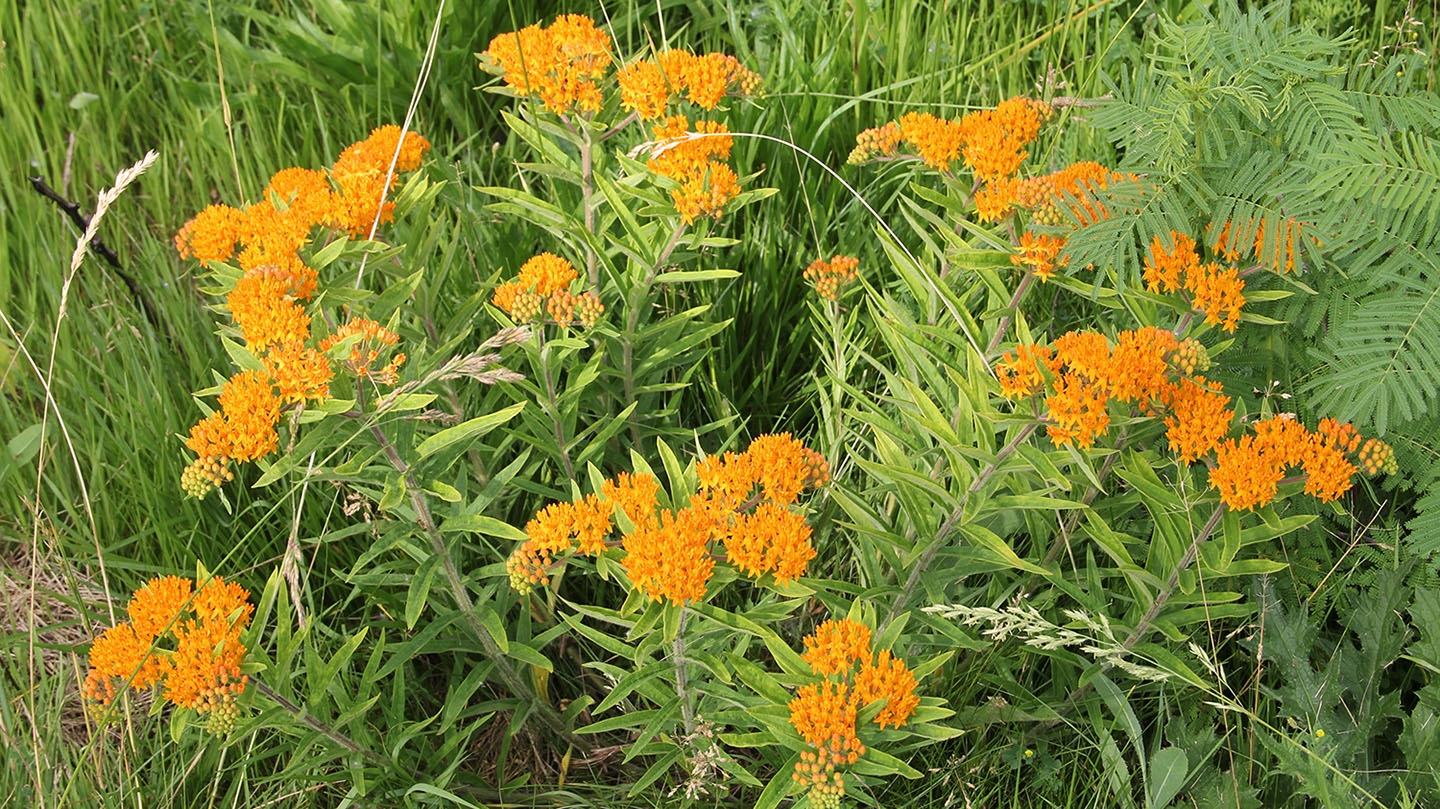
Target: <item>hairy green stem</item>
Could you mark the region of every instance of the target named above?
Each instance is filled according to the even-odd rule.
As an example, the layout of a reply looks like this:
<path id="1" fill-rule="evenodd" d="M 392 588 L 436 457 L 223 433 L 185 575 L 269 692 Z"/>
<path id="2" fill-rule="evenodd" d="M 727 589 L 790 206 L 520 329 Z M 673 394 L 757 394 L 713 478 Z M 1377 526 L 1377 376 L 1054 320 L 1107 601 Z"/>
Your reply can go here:
<path id="1" fill-rule="evenodd" d="M 394 762 L 359 744 L 337 730 L 324 723 L 302 708 L 276 692 L 260 680 L 252 678 L 250 681 L 260 693 L 292 714 L 295 718 L 345 749 L 363 756 L 370 763 L 384 769 L 394 768 Z"/>
<path id="2" fill-rule="evenodd" d="M 595 209 L 593 199 L 594 192 L 593 159 L 594 144 L 588 128 L 582 126 L 581 161 L 582 205 L 585 232 L 593 236 L 595 232 Z M 592 244 L 587 242 L 586 250 L 587 276 L 591 292 L 598 297 L 600 293 L 598 266 L 598 256 Z"/>
<path id="3" fill-rule="evenodd" d="M 545 404 L 546 409 L 550 416 L 554 427 L 555 438 L 567 479 L 573 480 L 575 476 L 574 464 L 569 454 L 556 392 L 555 382 L 549 360 L 544 352 L 544 339 L 543 334 L 539 336 L 540 342 L 539 358 L 543 374 L 543 378 L 547 398 Z"/>
<path id="4" fill-rule="evenodd" d="M 901 592 L 876 631 L 881 632 L 908 604 L 920 582 L 923 574 L 962 519 L 970 496 L 982 489 L 991 479 L 1003 463 L 1039 426 L 1039 421 L 1025 425 L 997 454 L 996 458 L 979 473 L 963 495 L 956 507 L 938 529 L 929 547 L 914 564 Z"/>
<path id="5" fill-rule="evenodd" d="M 392 466 L 402 476 L 416 520 L 429 541 L 432 552 L 439 560 L 452 596 L 471 633 L 479 643 L 487 659 L 492 663 L 494 672 L 512 694 L 527 701 L 545 726 L 565 742 L 588 750 L 588 742 L 570 733 L 563 718 L 548 702 L 540 698 L 533 687 L 517 672 L 475 612 L 475 606 L 467 587 L 457 568 L 430 509 L 424 493 L 412 470 L 376 423 L 372 421 L 368 424 L 369 431 Z"/>
<path id="6" fill-rule="evenodd" d="M 672 643 L 671 655 L 676 677 L 676 689 L 679 700 L 686 738 L 695 736 L 696 726 L 695 714 L 691 693 L 688 687 L 688 663 L 686 659 L 685 628 L 688 613 L 684 605 L 681 605 L 675 638 Z"/>
<path id="7" fill-rule="evenodd" d="M 987 346 L 985 354 L 987 358 L 994 353 L 1004 338 L 1013 320 L 1014 315 L 1029 288 L 1033 285 L 1035 275 L 1032 270 L 1025 274 L 1012 296 L 1007 306 L 1007 311 L 1001 318 L 994 335 Z"/>
<path id="8" fill-rule="evenodd" d="M 1222 504 L 1218 504 L 1207 521 L 1195 535 L 1191 544 L 1172 572 L 1164 588 L 1158 593 L 1147 611 L 1121 644 L 1124 650 L 1129 651 L 1149 632 L 1159 614 L 1178 587 L 1180 575 L 1193 564 L 1198 555 L 1198 550 L 1208 539 L 1222 520 L 1226 507 Z M 1092 681 L 1074 689 L 1056 711 L 1057 717 L 1064 717 L 1093 686 Z M 1057 718 L 1036 726 L 1026 738 L 1033 738 L 1062 721 Z M 1102 664 L 1102 671 L 1113 665 L 1108 661 Z"/>
<path id="9" fill-rule="evenodd" d="M 641 311 L 648 301 L 649 295 L 659 271 L 676 248 L 686 226 L 683 221 L 678 223 L 667 242 L 648 271 L 645 279 L 638 288 L 632 290 L 626 302 L 627 309 L 625 327 L 621 340 L 622 350 L 622 371 L 624 396 L 623 409 L 627 409 L 636 402 L 634 367 L 635 336 Z M 632 441 L 638 443 L 640 439 L 639 426 L 636 413 L 632 411 L 629 420 Z"/>

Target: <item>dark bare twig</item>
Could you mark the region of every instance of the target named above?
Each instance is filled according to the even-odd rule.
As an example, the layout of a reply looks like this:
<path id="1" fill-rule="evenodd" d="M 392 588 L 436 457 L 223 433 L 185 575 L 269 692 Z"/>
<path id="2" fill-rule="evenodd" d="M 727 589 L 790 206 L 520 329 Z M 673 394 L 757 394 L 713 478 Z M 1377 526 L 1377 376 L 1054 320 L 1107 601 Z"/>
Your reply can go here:
<path id="1" fill-rule="evenodd" d="M 123 266 L 114 250 L 97 236 L 90 241 L 89 247 L 108 263 L 125 284 L 153 328 L 160 332 L 161 324 L 158 312 L 141 285 Z M 55 203 L 82 232 L 90 225 L 90 217 L 84 214 L 77 204 L 66 199 L 48 185 L 42 176 L 30 176 L 29 181 L 36 192 Z"/>

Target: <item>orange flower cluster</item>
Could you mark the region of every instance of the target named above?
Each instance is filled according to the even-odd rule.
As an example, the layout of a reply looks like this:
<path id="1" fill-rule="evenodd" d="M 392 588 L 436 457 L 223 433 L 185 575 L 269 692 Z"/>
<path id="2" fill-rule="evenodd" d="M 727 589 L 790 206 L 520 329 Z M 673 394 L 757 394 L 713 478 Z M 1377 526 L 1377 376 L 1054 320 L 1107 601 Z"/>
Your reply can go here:
<path id="1" fill-rule="evenodd" d="M 814 286 L 821 297 L 837 301 L 845 286 L 858 279 L 858 259 L 853 257 L 837 255 L 830 260 L 818 259 L 810 264 L 803 273 L 803 278 Z"/>
<path id="2" fill-rule="evenodd" d="M 369 137 L 346 148 L 327 172 L 289 167 L 273 175 L 265 190 L 265 199 L 243 209 L 213 204 L 184 225 L 174 240 L 180 256 L 219 262 L 235 259 L 244 272 L 227 295 L 226 306 L 243 339 L 264 369 L 238 373 L 221 389 L 220 406 L 192 429 L 186 445 L 199 456 L 182 472 L 182 489 L 199 498 L 234 477 L 228 462 L 254 460 L 274 451 L 278 443 L 276 428 L 282 406 L 328 398 L 333 371 L 325 353 L 334 342 L 311 348 L 310 316 L 303 304 L 317 289 L 319 274 L 300 257 L 316 228 L 328 228 L 365 236 L 376 219 L 391 221 L 394 203 L 380 201 L 395 181 L 390 168 L 403 173 L 417 168 L 430 145 L 423 138 L 392 125 L 375 129 Z M 396 369 L 405 358 L 401 354 L 374 379 L 393 383 Z"/>
<path id="3" fill-rule="evenodd" d="M 626 109 L 634 110 L 643 121 L 658 118 L 664 114 L 672 100 L 682 96 L 703 109 L 714 110 L 726 95 L 754 95 L 759 89 L 761 81 L 759 75 L 745 67 L 733 56 L 717 53 L 697 55 L 685 50 L 671 50 L 661 53 L 655 60 L 641 60 L 623 68 L 616 74 L 622 103 Z"/>
<path id="4" fill-rule="evenodd" d="M 1038 234 L 1027 230 L 1021 237 L 1019 252 L 1010 256 L 1011 264 L 1027 266 L 1043 282 L 1048 281 L 1054 274 L 1058 266 L 1063 266 L 1067 260 L 1059 255 L 1066 242 L 1065 238 L 1047 234 Z"/>
<path id="5" fill-rule="evenodd" d="M 1375 438 L 1363 443 L 1354 425 L 1324 418 L 1315 432 L 1311 432 L 1298 422 L 1287 418 L 1273 417 L 1253 424 L 1252 434 L 1226 441 L 1216 449 L 1216 462 L 1210 473 L 1210 485 L 1218 491 L 1221 501 L 1232 510 L 1250 510 L 1273 502 L 1287 470 L 1299 467 L 1305 477 L 1304 492 L 1326 502 L 1338 499 L 1352 487 L 1352 478 L 1359 469 L 1354 461 L 1359 460 L 1368 474 L 1394 470 L 1392 449 Z M 1373 462 L 1378 457 L 1389 457 L 1389 464 Z"/>
<path id="6" fill-rule="evenodd" d="M 896 156 L 901 145 L 908 144 L 920 159 L 936 170 L 948 171 L 951 163 L 961 158 L 978 180 L 989 182 L 1014 175 L 1027 155 L 1026 147 L 1038 136 L 1041 125 L 1053 114 L 1050 105 L 1023 97 L 1015 97 L 1002 102 L 994 110 L 981 110 L 967 114 L 958 121 L 942 119 L 928 113 L 907 113 L 896 121 L 862 132 L 857 138 L 857 144 L 847 162 L 856 163 Z"/>
<path id="7" fill-rule="evenodd" d="M 1023 344 L 1005 355 L 996 368 L 1003 396 L 1013 399 L 1049 391 L 1045 401 L 1050 423 L 1046 430 L 1056 445 L 1092 446 L 1096 438 L 1108 432 L 1110 400 L 1135 404 L 1142 413 L 1163 412 L 1171 448 L 1187 463 L 1209 452 L 1227 434 L 1234 416 L 1227 397 L 1201 376 L 1191 376 L 1200 365 L 1203 349 L 1191 341 L 1179 342 L 1172 332 L 1150 327 L 1120 333 L 1113 349 L 1103 335 L 1093 332 L 1069 332 L 1050 345 Z"/>
<path id="8" fill-rule="evenodd" d="M 569 261 L 548 252 L 534 256 L 523 264 L 516 278 L 497 287 L 492 297 L 492 303 L 504 311 L 514 320 L 521 323 L 538 319 L 543 311 L 558 325 L 567 326 L 577 322 L 586 327 L 592 327 L 597 323 L 605 308 L 596 295 L 588 291 L 577 295 L 570 291 L 570 286 L 578 277 L 578 272 Z"/>
<path id="9" fill-rule="evenodd" d="M 1153 292 L 1174 292 L 1183 288 L 1190 294 L 1193 307 L 1206 315 L 1205 322 L 1210 325 L 1220 325 L 1227 333 L 1235 330 L 1245 299 L 1242 294 L 1245 284 L 1235 267 L 1222 268 L 1218 262 L 1201 264 L 1195 241 L 1187 235 L 1172 231 L 1169 238 L 1173 246 L 1167 250 L 1158 235 L 1153 239 L 1147 254 L 1143 275 L 1147 288 Z"/>
<path id="10" fill-rule="evenodd" d="M 647 165 L 651 170 L 674 181 L 679 186 L 671 189 L 672 200 L 683 221 L 689 225 L 702 216 L 720 217 L 726 204 L 739 194 L 738 176 L 727 163 L 733 144 L 728 127 L 720 122 L 696 121 L 693 128 L 685 115 L 676 115 L 664 119 L 652 129 L 657 143 Z"/>
<path id="11" fill-rule="evenodd" d="M 673 510 L 659 508 L 659 483 L 652 476 L 623 474 L 603 485 L 601 492 L 572 503 L 555 503 L 543 509 L 526 525 L 527 538 L 506 563 L 512 588 L 522 593 L 549 583 L 549 571 L 567 554 L 577 552 L 593 556 L 618 545 L 626 552 L 622 562 L 632 584 L 652 599 L 679 604 L 703 599 L 716 563 L 715 546 L 724 546 L 725 560 L 756 581 L 769 573 L 780 583 L 801 576 L 816 553 L 810 541 L 811 531 L 802 514 L 791 510 L 803 490 L 828 483 L 830 469 L 824 459 L 787 434 L 759 436 L 744 453 L 705 457 L 698 466 L 700 489 L 683 509 Z M 620 540 L 609 540 L 617 507 L 624 516 Z"/>
<path id="12" fill-rule="evenodd" d="M 89 657 L 90 667 L 82 691 L 96 705 L 107 706 L 127 685 L 139 689 L 163 684 L 165 698 L 177 706 L 192 709 L 207 719 L 207 728 L 218 736 L 230 732 L 238 716 L 237 698 L 244 690 L 249 677 L 240 671 L 246 649 L 239 639 L 254 612 L 246 590 L 215 576 L 196 589 L 191 579 L 169 576 L 150 580 L 136 592 L 126 607 L 130 619 L 109 629 L 93 642 Z"/>
<path id="13" fill-rule="evenodd" d="M 872 702 L 885 702 L 872 721 L 882 728 L 904 726 L 918 706 L 917 681 L 904 662 L 885 650 L 874 653 L 870 627 L 848 618 L 826 621 L 804 640 L 806 651 L 803 656 L 814 674 L 827 678 L 800 687 L 789 705 L 792 726 L 816 750 L 802 752 L 793 777 L 798 786 L 809 790 L 812 803 L 836 805 L 845 792 L 841 767 L 855 764 L 867 749 L 856 733 L 859 710 Z"/>
<path id="14" fill-rule="evenodd" d="M 398 335 L 367 318 L 356 318 L 337 328 L 335 332 L 319 341 L 320 350 L 333 358 L 342 360 L 346 370 L 358 378 L 372 378 L 379 384 L 392 385 L 398 383 L 398 368 L 408 359 L 403 352 L 389 352 L 398 342 Z M 377 365 L 382 359 L 386 359 L 385 365 Z M 339 345 L 338 352 L 331 353 Z"/>
<path id="15" fill-rule="evenodd" d="M 501 74 L 506 84 L 520 96 L 538 96 L 547 109 L 558 114 L 568 114 L 573 108 L 592 114 L 600 109 L 604 99 L 598 82 L 604 78 L 612 62 L 609 36 L 597 28 L 591 18 L 576 14 L 560 15 L 549 27 L 531 25 L 518 32 L 502 34 L 494 38 L 481 56 L 481 67 Z"/>

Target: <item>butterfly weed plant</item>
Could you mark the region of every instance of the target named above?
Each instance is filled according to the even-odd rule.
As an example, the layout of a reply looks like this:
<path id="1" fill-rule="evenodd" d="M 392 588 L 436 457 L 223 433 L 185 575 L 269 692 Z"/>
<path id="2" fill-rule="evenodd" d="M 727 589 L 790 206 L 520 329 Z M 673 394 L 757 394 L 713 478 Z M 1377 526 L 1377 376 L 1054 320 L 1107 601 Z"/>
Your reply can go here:
<path id="1" fill-rule="evenodd" d="M 1392 477 L 1420 490 L 1433 479 L 1419 446 L 1434 393 L 1430 328 L 1434 98 L 1404 81 L 1418 53 L 1343 64 L 1343 42 L 1291 25 L 1280 10 L 1214 16 L 1161 28 L 1102 98 L 1019 95 L 950 116 L 917 109 L 867 123 L 839 175 L 862 178 L 879 164 L 912 180 L 883 210 L 794 250 L 792 283 L 810 289 L 814 368 L 803 407 L 816 435 L 752 434 L 742 418 L 682 408 L 682 392 L 707 380 L 710 341 L 732 325 L 713 316 L 713 296 L 748 283 L 744 268 L 727 267 L 727 222 L 765 213 L 763 175 L 731 161 L 736 138 L 783 139 L 728 130 L 727 109 L 765 102 L 759 73 L 728 53 L 697 53 L 662 43 L 625 55 L 605 27 L 576 14 L 495 36 L 477 59 L 521 153 L 509 184 L 481 186 L 490 214 L 524 233 L 517 261 L 490 266 L 460 329 L 429 322 L 422 254 L 387 233 L 422 233 L 444 190 L 425 164 L 430 143 L 395 126 L 378 128 L 324 170 L 284 169 L 247 207 L 210 206 L 181 228 L 174 246 L 206 268 L 232 370 L 200 393 L 178 492 L 225 503 L 226 487 L 344 487 L 372 516 L 333 538 L 370 537 L 343 580 L 372 621 L 334 627 L 304 609 L 302 545 L 294 535 L 255 608 L 220 578 L 158 578 L 137 592 L 129 616 L 92 645 L 86 695 L 106 711 L 124 686 L 160 686 L 185 721 L 199 713 L 220 736 L 274 728 L 331 750 L 358 793 L 494 796 L 592 774 L 636 797 L 824 807 L 884 801 L 899 779 L 921 779 L 931 749 L 964 759 L 973 772 L 1033 770 L 1027 792 L 1049 801 L 1057 740 L 1079 731 L 1106 800 L 1125 806 L 1285 803 L 1292 794 L 1378 805 L 1436 792 L 1432 718 L 1434 587 L 1380 571 L 1366 585 L 1387 590 L 1386 610 L 1338 597 L 1348 636 L 1323 660 L 1305 606 L 1275 602 L 1292 557 L 1286 543 L 1324 543 L 1323 518 L 1367 506 Z M 1244 386 L 1249 368 L 1283 369 L 1298 391 L 1285 413 Z M 1056 144 L 1078 129 L 1110 136 L 1114 152 L 1056 165 Z M 442 682 L 443 698 L 417 720 L 405 679 Z M 470 751 L 482 737 L 500 750 L 495 768 L 476 775 Z M 1423 539 L 1402 543 L 1406 571 L 1425 567 Z M 1406 768 L 1375 775 L 1387 748 Z M 1316 337 L 1327 351 L 1274 351 Z M 1287 637 L 1266 657 L 1266 623 Z M 198 659 L 207 674 L 199 687 L 184 672 Z M 451 382 L 485 389 L 457 397 Z"/>

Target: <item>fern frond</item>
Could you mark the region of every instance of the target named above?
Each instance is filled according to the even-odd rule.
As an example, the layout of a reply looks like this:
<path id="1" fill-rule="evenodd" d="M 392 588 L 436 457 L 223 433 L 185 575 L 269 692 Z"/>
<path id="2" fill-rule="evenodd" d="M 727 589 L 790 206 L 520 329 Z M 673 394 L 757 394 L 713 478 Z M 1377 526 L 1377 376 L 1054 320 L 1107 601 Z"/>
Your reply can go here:
<path id="1" fill-rule="evenodd" d="M 1354 317 L 1336 325 L 1317 359 L 1330 371 L 1311 383 L 1307 392 L 1316 397 L 1317 405 L 1341 418 L 1372 427 L 1383 435 L 1392 422 L 1401 423 L 1429 413 L 1440 394 L 1440 284 L 1413 281 L 1395 290 L 1371 296 L 1360 303 Z"/>

